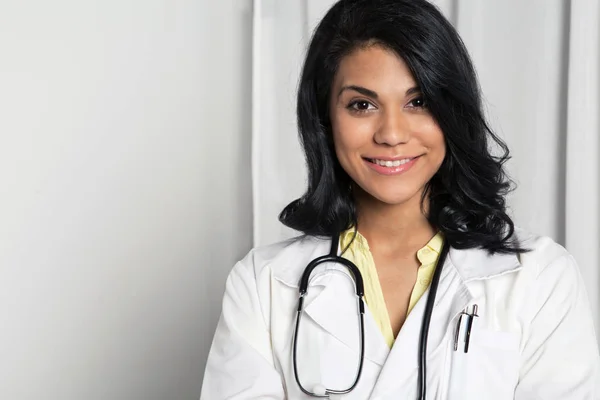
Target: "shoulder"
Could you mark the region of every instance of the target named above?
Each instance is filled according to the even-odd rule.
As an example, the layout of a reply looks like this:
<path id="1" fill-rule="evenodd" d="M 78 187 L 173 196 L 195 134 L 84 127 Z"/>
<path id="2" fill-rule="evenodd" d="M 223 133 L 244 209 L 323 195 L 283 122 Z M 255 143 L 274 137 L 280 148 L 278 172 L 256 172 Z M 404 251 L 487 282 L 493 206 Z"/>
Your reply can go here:
<path id="1" fill-rule="evenodd" d="M 565 357 L 571 357 L 574 365 L 578 364 L 584 369 L 598 366 L 597 342 L 595 337 L 593 316 L 584 281 L 575 258 L 565 248 L 548 237 L 533 235 L 522 231 L 518 233 L 524 236 L 523 246 L 531 251 L 520 255 L 521 268 L 508 293 L 512 294 L 514 307 L 518 315 L 517 320 L 522 322 L 521 330 L 528 333 L 524 342 L 522 353 L 527 357 L 539 359 L 539 348 L 543 349 L 542 353 L 547 353 L 546 358 L 556 355 L 555 361 Z M 551 362 L 538 363 L 546 368 Z M 568 353 L 562 353 L 566 347 Z M 578 345 L 573 347 L 573 342 Z"/>
<path id="2" fill-rule="evenodd" d="M 576 303 L 585 303 L 586 292 L 585 285 L 576 260 L 565 248 L 550 237 L 533 234 L 520 229 L 516 234 L 520 236 L 522 246 L 530 251 L 518 255 L 521 267 L 513 286 L 516 292 L 522 292 L 522 313 L 526 315 L 531 319 L 543 309 L 553 308 L 556 316 L 561 315 L 561 310 Z"/>
<path id="3" fill-rule="evenodd" d="M 536 234 L 520 228 L 515 228 L 515 235 L 521 246 L 529 250 L 518 255 L 519 261 L 525 272 L 536 279 L 542 277 L 552 270 L 569 271 L 575 275 L 577 272 L 577 266 L 575 261 L 570 253 L 565 248 L 550 237 Z"/>

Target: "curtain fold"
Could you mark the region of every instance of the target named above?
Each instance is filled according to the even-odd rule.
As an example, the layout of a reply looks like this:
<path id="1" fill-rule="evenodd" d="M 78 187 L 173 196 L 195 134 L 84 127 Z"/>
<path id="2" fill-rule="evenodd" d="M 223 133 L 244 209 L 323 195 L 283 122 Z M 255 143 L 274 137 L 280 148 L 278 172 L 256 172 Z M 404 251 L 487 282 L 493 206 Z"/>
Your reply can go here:
<path id="1" fill-rule="evenodd" d="M 458 0 L 433 1 L 457 28 L 471 54 L 480 79 L 486 113 L 492 127 L 508 144 L 513 158 L 507 164 L 507 170 L 518 186 L 508 199 L 510 211 L 517 225 L 536 233 L 547 235 L 566 246 L 578 261 L 588 289 L 598 329 L 600 320 L 600 211 L 600 129 L 598 117 L 600 110 L 600 3 L 596 0 L 500 0 L 480 1 Z M 333 0 L 255 0 L 253 110 L 253 188 L 255 245 L 267 244 L 296 234 L 278 223 L 277 215 L 286 204 L 300 195 L 305 187 L 305 164 L 298 141 L 295 120 L 295 93 L 302 59 L 310 34 Z"/>
<path id="2" fill-rule="evenodd" d="M 303 155 L 297 136 L 295 113 L 295 99 L 296 87 L 309 31 L 307 3 L 303 0 L 254 0 L 253 54 L 252 135 L 252 177 L 253 181 L 254 245 L 268 244 L 295 235 L 293 231 L 283 226 L 278 220 L 278 215 L 285 205 L 302 194 L 306 178 Z"/>
<path id="3" fill-rule="evenodd" d="M 578 262 L 585 280 L 596 320 L 596 330 L 600 335 L 600 275 L 598 270 L 600 266 L 600 181 L 600 76 L 600 2 L 596 0 L 573 0 L 571 4 L 570 17 L 567 135 L 566 146 L 566 207 L 565 211 L 566 229 L 566 246 Z"/>

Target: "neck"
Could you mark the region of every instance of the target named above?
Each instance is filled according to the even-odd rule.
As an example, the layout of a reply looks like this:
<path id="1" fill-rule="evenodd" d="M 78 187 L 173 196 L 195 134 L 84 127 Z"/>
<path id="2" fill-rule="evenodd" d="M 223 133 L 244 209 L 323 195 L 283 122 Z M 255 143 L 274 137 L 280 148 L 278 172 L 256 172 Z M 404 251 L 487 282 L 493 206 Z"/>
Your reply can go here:
<path id="1" fill-rule="evenodd" d="M 421 192 L 404 203 L 392 205 L 383 203 L 367 194 L 357 194 L 356 198 L 358 221 L 358 230 L 367 240 L 371 249 L 387 253 L 412 253 L 425 245 L 435 234 L 436 230 L 429 222 L 424 213 L 429 208 L 426 200 L 421 211 Z"/>

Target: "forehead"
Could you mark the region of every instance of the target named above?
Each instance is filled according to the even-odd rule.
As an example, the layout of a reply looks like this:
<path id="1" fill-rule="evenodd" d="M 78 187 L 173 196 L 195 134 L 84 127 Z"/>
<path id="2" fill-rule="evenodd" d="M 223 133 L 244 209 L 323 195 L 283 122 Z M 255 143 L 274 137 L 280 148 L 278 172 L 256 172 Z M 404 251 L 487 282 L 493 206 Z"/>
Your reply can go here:
<path id="1" fill-rule="evenodd" d="M 391 50 L 379 45 L 370 45 L 366 47 L 359 47 L 341 59 L 333 84 L 335 86 L 340 86 L 348 84 L 357 84 L 374 89 L 377 87 L 386 87 L 390 89 L 397 89 L 403 91 L 411 87 L 415 86 L 415 80 L 408 66 L 400 56 Z"/>

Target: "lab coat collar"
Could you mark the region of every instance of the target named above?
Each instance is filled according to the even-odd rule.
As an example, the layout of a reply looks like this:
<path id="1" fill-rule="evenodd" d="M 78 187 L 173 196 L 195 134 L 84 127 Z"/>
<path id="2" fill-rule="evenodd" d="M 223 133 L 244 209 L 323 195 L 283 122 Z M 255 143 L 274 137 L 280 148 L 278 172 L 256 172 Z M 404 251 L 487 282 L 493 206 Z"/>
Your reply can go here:
<path id="1" fill-rule="evenodd" d="M 460 249 L 450 248 L 449 255 L 452 264 L 463 279 L 465 283 L 475 280 L 483 280 L 513 272 L 521 268 L 519 257 L 515 254 L 498 254 L 490 255 L 486 250 L 480 249 Z"/>
<path id="2" fill-rule="evenodd" d="M 472 249 L 461 249 L 451 248 L 448 257 L 451 263 L 465 283 L 475 280 L 481 280 L 491 278 L 515 271 L 521 268 L 518 256 L 514 254 L 499 254 L 489 255 L 486 250 L 476 248 Z M 293 240 L 290 246 L 270 263 L 275 278 L 288 286 L 297 288 L 302 274 L 307 265 L 315 258 L 330 253 L 331 239 L 308 236 L 302 236 Z M 327 264 L 324 269 L 336 269 L 335 264 Z"/>

